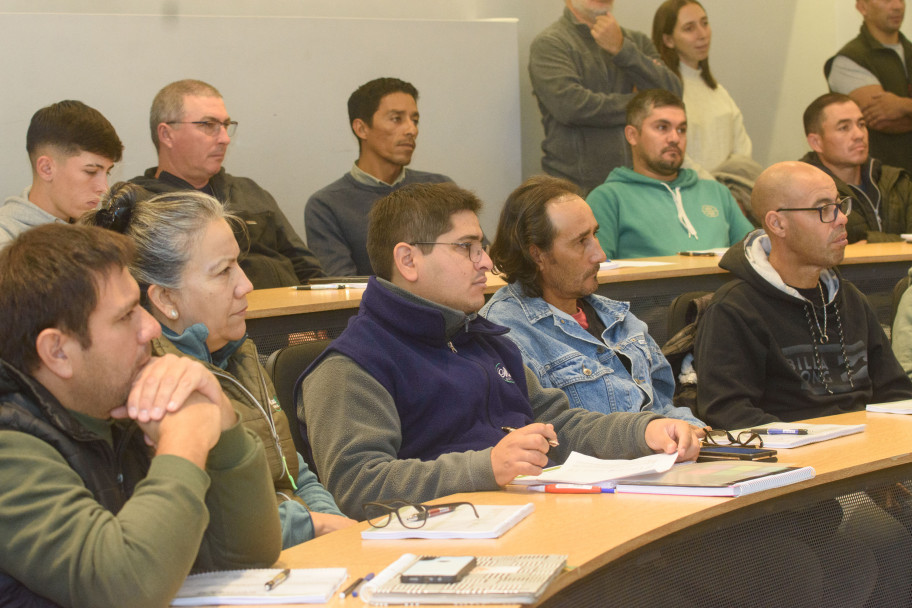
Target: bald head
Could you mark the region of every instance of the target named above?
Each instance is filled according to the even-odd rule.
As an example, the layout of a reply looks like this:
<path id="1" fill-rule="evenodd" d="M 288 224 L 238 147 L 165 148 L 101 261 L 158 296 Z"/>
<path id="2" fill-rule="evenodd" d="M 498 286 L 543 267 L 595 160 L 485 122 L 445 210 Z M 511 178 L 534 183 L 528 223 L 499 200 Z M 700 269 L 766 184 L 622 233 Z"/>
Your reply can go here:
<path id="1" fill-rule="evenodd" d="M 781 208 L 798 207 L 808 206 L 807 193 L 810 188 L 817 185 L 823 180 L 833 181 L 828 175 L 819 169 L 807 163 L 795 161 L 786 161 L 772 165 L 761 173 L 756 182 L 751 195 L 751 205 L 754 212 L 763 222 L 765 229 L 767 212 Z"/>

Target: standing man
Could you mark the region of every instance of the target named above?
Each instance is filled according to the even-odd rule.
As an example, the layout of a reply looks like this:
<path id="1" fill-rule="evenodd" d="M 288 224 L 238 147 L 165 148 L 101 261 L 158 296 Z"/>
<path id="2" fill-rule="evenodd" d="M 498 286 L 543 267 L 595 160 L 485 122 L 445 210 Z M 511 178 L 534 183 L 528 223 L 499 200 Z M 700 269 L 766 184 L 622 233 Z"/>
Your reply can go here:
<path id="1" fill-rule="evenodd" d="M 546 176 L 531 177 L 509 196 L 502 211 L 496 237 L 491 249 L 491 259 L 510 284 L 497 291 L 479 313 L 489 320 L 511 328 L 506 336 L 518 346 L 526 366 L 533 371 L 543 386 L 563 389 L 572 406 L 605 413 L 617 411 L 647 411 L 684 420 L 700 427 L 704 426 L 688 408 L 673 407 L 675 384 L 671 367 L 650 335 L 647 326 L 630 312 L 628 304 L 597 295 L 599 264 L 607 259 L 596 237 L 599 228 L 589 206 L 577 195 L 578 189 L 568 181 Z"/>
<path id="2" fill-rule="evenodd" d="M 536 37 L 531 45 L 529 69 L 533 90 L 538 100 L 544 131 L 542 168 L 548 174 L 566 179 L 578 185 L 584 194 L 601 184 L 615 167 L 630 165 L 631 160 L 624 141 L 625 107 L 638 89 L 665 88 L 679 95 L 683 92 L 680 80 L 663 62 L 649 37 L 643 33 L 622 28 L 612 13 L 614 0 L 566 0 L 563 16 Z"/>
<path id="3" fill-rule="evenodd" d="M 395 78 L 378 78 L 359 87 L 349 98 L 348 107 L 350 126 L 359 143 L 359 156 L 349 173 L 312 195 L 305 208 L 305 226 L 308 243 L 321 262 L 325 271 L 332 276 L 364 276 L 373 274 L 366 246 L 369 212 L 376 201 L 397 189 L 410 183 L 436 183 L 452 181 L 444 175 L 407 169 L 416 146 L 419 117 L 417 106 L 418 92 L 412 84 Z"/>
<path id="4" fill-rule="evenodd" d="M 158 164 L 131 181 L 154 193 L 170 192 L 182 190 L 198 190 L 215 197 L 243 220 L 247 230 L 235 232 L 242 251 L 246 253 L 239 263 L 256 289 L 295 285 L 323 275 L 319 262 L 300 239 L 272 196 L 252 180 L 227 174 L 222 166 L 227 149 L 238 123 L 230 119 L 221 95 L 212 85 L 196 80 L 182 80 L 170 84 L 160 90 L 153 101 L 150 114 L 150 126 L 152 139 L 158 153 Z"/>
<path id="5" fill-rule="evenodd" d="M 912 232 L 912 178 L 906 170 L 884 164 L 869 155 L 868 138 L 869 132 L 861 110 L 851 97 L 838 93 L 829 93 L 816 98 L 804 112 L 804 127 L 808 143 L 813 150 L 800 159 L 821 169 L 833 178 L 840 196 L 853 198 L 853 213 L 848 216 L 847 230 L 849 243 L 901 241 L 901 234 Z"/>
<path id="6" fill-rule="evenodd" d="M 912 171 L 912 45 L 900 31 L 904 16 L 905 0 L 856 0 L 856 7 L 863 17 L 863 23 L 858 36 L 843 47 L 837 54 L 826 62 L 824 70 L 831 91 L 849 95 L 861 108 L 870 131 L 871 155 L 886 164 Z"/>
<path id="7" fill-rule="evenodd" d="M 31 227 L 52 222 L 72 222 L 97 206 L 101 196 L 108 188 L 108 176 L 114 164 L 122 159 L 123 145 L 110 122 L 99 112 L 79 101 L 65 100 L 40 109 L 33 115 L 27 131 L 26 146 L 32 170 L 33 182 L 20 195 L 7 198 L 0 210 L 0 247 L 8 243 L 19 234 Z"/>
<path id="8" fill-rule="evenodd" d="M 850 283 L 842 279 L 835 268 L 843 259 L 847 242 L 846 214 L 851 212 L 851 199 L 840 199 L 835 184 L 826 173 L 804 162 L 776 163 L 761 174 L 752 193 L 752 206 L 763 222 L 765 232 L 757 231 L 728 251 L 719 264 L 737 278 L 719 289 L 698 325 L 695 346 L 695 363 L 698 374 L 698 415 L 708 423 L 719 428 L 736 429 L 778 421 L 793 421 L 863 409 L 867 403 L 912 399 L 912 384 L 890 350 L 889 342 L 865 297 Z"/>
<path id="9" fill-rule="evenodd" d="M 508 330 L 475 315 L 485 301 L 486 272 L 493 266 L 481 243 L 483 236 L 477 216 L 481 203 L 473 194 L 451 184 L 412 184 L 378 201 L 371 213 L 367 247 L 377 276 L 370 279 L 356 318 L 305 373 L 298 412 L 304 436 L 309 440 L 319 474 L 345 514 L 362 519 L 364 502 L 395 499 L 422 502 L 457 492 L 495 490 L 522 474 L 539 474 L 550 458 L 562 463 L 572 450 L 604 458 L 630 458 L 656 452 L 677 453 L 681 461 L 696 457 L 699 442 L 690 424 L 644 412 L 604 414 L 571 408 L 562 391 L 544 388 L 524 365 L 517 347 L 502 335 Z"/>
<path id="10" fill-rule="evenodd" d="M 753 228 L 726 187 L 717 181 L 700 179 L 694 170 L 682 168 L 686 147 L 687 120 L 683 100 L 663 89 L 651 89 L 637 94 L 628 105 L 624 134 L 633 154 L 633 169 L 622 167 L 615 169 L 604 183 L 589 194 L 587 200 L 600 227 L 599 240 L 608 258 L 628 258 L 673 255 L 682 251 L 729 247 L 742 238 Z"/>
<path id="11" fill-rule="evenodd" d="M 272 564 L 281 550 L 281 533 L 263 446 L 254 433 L 245 429 L 214 376 L 196 361 L 170 356 L 150 359 L 150 341 L 161 333 L 159 324 L 139 305 L 140 289 L 127 269 L 135 253 L 130 239 L 101 228 L 51 224 L 27 230 L 0 253 L 0 428 L 0 602 L 5 605 L 130 606 L 167 606 L 192 568 L 205 570 L 262 567 Z"/>

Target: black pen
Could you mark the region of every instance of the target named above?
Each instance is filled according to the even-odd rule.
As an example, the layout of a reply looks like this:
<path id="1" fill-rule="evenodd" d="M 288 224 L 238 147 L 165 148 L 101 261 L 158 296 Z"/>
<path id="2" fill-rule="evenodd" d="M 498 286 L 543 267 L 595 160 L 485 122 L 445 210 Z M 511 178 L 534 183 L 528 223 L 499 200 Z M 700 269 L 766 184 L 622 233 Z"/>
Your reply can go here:
<path id="1" fill-rule="evenodd" d="M 510 433 L 517 430 L 516 428 L 507 426 L 502 426 L 501 428 L 504 433 Z M 548 442 L 549 446 L 554 447 L 558 447 L 559 445 L 558 441 L 549 439 Z"/>
<path id="2" fill-rule="evenodd" d="M 367 285 L 366 283 L 329 283 L 325 284 L 299 285 L 292 286 L 292 289 L 299 290 L 331 290 L 354 289 L 366 289 Z"/>
<path id="3" fill-rule="evenodd" d="M 352 583 L 343 591 L 339 593 L 339 599 L 344 599 L 350 594 L 364 581 L 364 577 L 359 577 Z"/>
<path id="4" fill-rule="evenodd" d="M 678 255 L 695 257 L 715 257 L 717 254 L 711 251 L 682 251 L 677 253 Z"/>
<path id="5" fill-rule="evenodd" d="M 271 591 L 285 581 L 288 577 L 290 573 L 290 569 L 284 569 L 269 581 L 265 583 L 265 588 L 267 591 Z"/>

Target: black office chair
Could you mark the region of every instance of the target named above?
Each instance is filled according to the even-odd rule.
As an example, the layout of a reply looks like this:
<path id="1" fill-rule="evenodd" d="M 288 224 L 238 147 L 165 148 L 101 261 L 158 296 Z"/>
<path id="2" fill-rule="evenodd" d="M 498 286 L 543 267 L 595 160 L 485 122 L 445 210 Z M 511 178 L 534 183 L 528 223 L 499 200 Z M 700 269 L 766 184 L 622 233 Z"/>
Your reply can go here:
<path id="1" fill-rule="evenodd" d="M 269 355 L 265 367 L 275 386 L 279 402 L 289 421 L 292 436 L 296 449 L 302 456 L 312 471 L 317 474 L 311 450 L 308 441 L 300 432 L 294 395 L 295 384 L 300 375 L 326 348 L 331 343 L 331 339 L 322 339 L 297 344 L 280 349 Z"/>
<path id="2" fill-rule="evenodd" d="M 907 275 L 898 281 L 895 285 L 893 291 L 891 303 L 891 307 L 890 326 L 893 326 L 899 306 L 902 297 L 910 286 L 910 277 Z"/>
<path id="3" fill-rule="evenodd" d="M 713 292 L 705 291 L 693 291 L 681 294 L 674 299 L 669 306 L 667 320 L 667 333 L 669 340 L 690 323 L 694 322 L 697 312 L 696 305 L 691 303 L 704 296 L 711 295 Z"/>

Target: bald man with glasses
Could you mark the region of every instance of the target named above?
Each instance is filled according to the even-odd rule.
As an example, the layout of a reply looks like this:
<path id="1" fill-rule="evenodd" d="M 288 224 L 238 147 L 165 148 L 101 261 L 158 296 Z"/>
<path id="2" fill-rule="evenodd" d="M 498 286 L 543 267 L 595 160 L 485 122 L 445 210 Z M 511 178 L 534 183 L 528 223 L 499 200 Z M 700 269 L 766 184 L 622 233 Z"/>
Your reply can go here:
<path id="1" fill-rule="evenodd" d="M 856 287 L 842 279 L 836 267 L 843 259 L 847 239 L 846 226 L 853 200 L 839 197 L 833 179 L 821 170 L 804 162 L 776 163 L 761 174 L 752 193 L 751 205 L 766 229 L 753 232 L 726 253 L 719 265 L 737 277 L 717 291 L 698 327 L 694 357 L 698 375 L 698 417 L 717 428 L 735 429 L 779 421 L 793 421 L 863 409 L 867 403 L 912 399 L 912 384 L 895 358 L 874 311 Z"/>
<path id="2" fill-rule="evenodd" d="M 150 127 L 152 139 L 158 154 L 158 164 L 131 181 L 156 194 L 184 190 L 198 190 L 216 198 L 243 220 L 247 230 L 235 232 L 243 255 L 239 263 L 256 289 L 306 284 L 311 277 L 325 276 L 320 263 L 293 228 L 271 194 L 250 179 L 229 175 L 222 166 L 229 145 L 239 123 L 229 116 L 222 96 L 215 87 L 199 80 L 181 80 L 165 86 L 154 98 L 150 113 Z"/>

